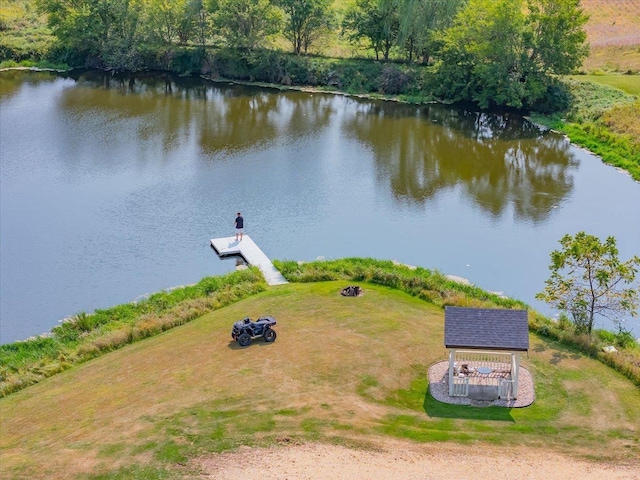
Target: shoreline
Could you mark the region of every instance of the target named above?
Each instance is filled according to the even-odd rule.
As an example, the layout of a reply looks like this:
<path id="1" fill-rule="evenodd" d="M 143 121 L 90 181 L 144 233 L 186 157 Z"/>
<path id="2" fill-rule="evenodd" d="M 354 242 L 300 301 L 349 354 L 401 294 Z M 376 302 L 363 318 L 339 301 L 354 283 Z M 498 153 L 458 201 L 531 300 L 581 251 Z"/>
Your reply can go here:
<path id="1" fill-rule="evenodd" d="M 349 98 L 355 98 L 364 100 L 392 102 L 408 105 L 430 105 L 455 106 L 455 103 L 439 100 L 426 100 L 408 101 L 397 96 L 371 93 L 350 93 L 333 89 L 327 89 L 306 85 L 289 85 L 273 83 L 231 79 L 223 77 L 215 77 L 205 74 L 186 75 L 186 77 L 193 76 L 209 82 L 223 84 L 244 86 L 270 89 L 284 92 L 289 91 L 319 94 L 337 95 Z M 583 146 L 574 142 L 568 134 L 550 127 L 537 121 L 533 121 L 525 110 L 518 113 L 525 119 L 543 131 L 547 131 L 564 136 L 571 145 L 598 159 L 604 164 L 629 177 L 634 183 L 640 183 L 640 179 L 635 179 L 630 172 L 622 168 L 604 161 L 602 156 Z M 27 67 L 17 66 L 0 68 L 0 72 L 15 71 L 50 72 L 62 74 L 77 70 L 93 70 L 89 68 L 71 67 L 67 69 L 60 69 L 41 67 Z M 182 75 L 169 70 L 165 71 L 157 70 L 159 72 L 169 73 L 178 76 Z M 115 72 L 112 70 L 95 68 L 105 72 Z M 127 72 L 134 75 L 139 72 Z M 150 73 L 156 70 L 145 70 Z"/>

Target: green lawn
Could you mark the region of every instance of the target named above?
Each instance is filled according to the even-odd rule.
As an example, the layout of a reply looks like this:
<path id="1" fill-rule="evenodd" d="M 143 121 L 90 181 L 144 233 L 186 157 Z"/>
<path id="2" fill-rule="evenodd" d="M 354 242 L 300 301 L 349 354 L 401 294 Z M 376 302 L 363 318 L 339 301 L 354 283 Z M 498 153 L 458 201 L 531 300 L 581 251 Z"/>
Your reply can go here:
<path id="1" fill-rule="evenodd" d="M 631 75 L 617 74 L 608 74 L 604 75 L 577 75 L 567 76 L 567 78 L 579 81 L 585 81 L 585 80 L 610 86 L 621 90 L 632 95 L 640 96 L 640 74 Z"/>
<path id="2" fill-rule="evenodd" d="M 407 438 L 420 442 L 432 441 L 526 447 L 557 452 L 615 462 L 640 454 L 640 396 L 635 385 L 603 364 L 553 342 L 531 335 L 531 353 L 522 362 L 532 373 L 536 387 L 536 402 L 524 409 L 481 408 L 446 405 L 435 401 L 427 392 L 429 365 L 445 359 L 442 309 L 393 289 L 363 283 L 364 297 L 348 298 L 338 295 L 345 281 L 282 285 L 206 315 L 187 324 L 82 364 L 0 400 L 0 478 L 69 478 L 99 474 L 106 478 L 168 478 L 183 475 L 185 462 L 197 455 L 234 449 L 241 445 L 272 445 L 280 437 L 357 445 L 374 436 Z M 276 342 L 268 344 L 258 341 L 243 350 L 230 341 L 230 327 L 237 318 L 270 314 L 278 319 Z"/>

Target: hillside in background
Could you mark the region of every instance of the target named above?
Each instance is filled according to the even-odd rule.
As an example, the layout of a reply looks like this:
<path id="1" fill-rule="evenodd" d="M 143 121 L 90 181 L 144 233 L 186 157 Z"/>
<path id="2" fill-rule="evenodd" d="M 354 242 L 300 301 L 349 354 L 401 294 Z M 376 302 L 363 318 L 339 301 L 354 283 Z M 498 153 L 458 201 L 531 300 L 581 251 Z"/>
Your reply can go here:
<path id="1" fill-rule="evenodd" d="M 585 71 L 603 70 L 626 71 L 630 70 L 638 73 L 640 69 L 640 0 L 582 0 L 582 6 L 589 15 L 589 20 L 586 26 L 587 37 L 591 49 L 590 54 L 583 64 Z"/>

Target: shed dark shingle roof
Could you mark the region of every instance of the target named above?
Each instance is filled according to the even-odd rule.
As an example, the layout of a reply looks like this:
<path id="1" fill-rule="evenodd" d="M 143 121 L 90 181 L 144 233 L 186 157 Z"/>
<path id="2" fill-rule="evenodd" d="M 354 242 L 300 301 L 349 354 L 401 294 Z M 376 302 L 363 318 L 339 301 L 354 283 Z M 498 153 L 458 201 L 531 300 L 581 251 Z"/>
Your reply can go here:
<path id="1" fill-rule="evenodd" d="M 446 348 L 467 348 L 497 350 L 527 351 L 529 347 L 527 310 L 465 308 L 461 307 L 445 307 L 445 334 L 444 339 Z"/>

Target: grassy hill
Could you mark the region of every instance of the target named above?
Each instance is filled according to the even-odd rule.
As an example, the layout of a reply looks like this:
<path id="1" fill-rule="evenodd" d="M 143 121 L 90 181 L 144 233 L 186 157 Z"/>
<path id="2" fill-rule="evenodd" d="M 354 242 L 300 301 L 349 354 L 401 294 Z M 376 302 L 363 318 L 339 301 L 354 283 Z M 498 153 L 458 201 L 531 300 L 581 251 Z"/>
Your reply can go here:
<path id="1" fill-rule="evenodd" d="M 624 72 L 629 71 L 640 72 L 640 2 L 633 0 L 581 0 L 581 5 L 589 16 L 589 20 L 585 27 L 590 48 L 590 54 L 582 66 L 585 71 L 595 71 L 599 70 Z"/>
<path id="2" fill-rule="evenodd" d="M 338 295 L 344 281 L 281 285 L 208 314 L 182 326 L 82 364 L 0 400 L 0 478 L 92 478 L 181 478 L 195 474 L 187 460 L 197 455 L 233 449 L 241 445 L 270 445 L 283 440 L 315 440 L 348 445 L 366 445 L 373 436 L 480 445 L 485 444 L 546 450 L 615 463 L 627 463 L 640 455 L 640 396 L 635 385 L 605 365 L 557 343 L 532 335 L 530 354 L 522 360 L 535 380 L 536 402 L 524 409 L 479 408 L 447 405 L 434 401 L 427 392 L 427 369 L 433 363 L 447 358 L 443 343 L 443 309 L 394 289 L 364 283 L 365 296 L 351 299 Z M 269 313 L 278 319 L 276 342 L 268 344 L 258 341 L 243 350 L 230 341 L 230 328 L 235 319 Z"/>

